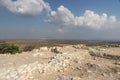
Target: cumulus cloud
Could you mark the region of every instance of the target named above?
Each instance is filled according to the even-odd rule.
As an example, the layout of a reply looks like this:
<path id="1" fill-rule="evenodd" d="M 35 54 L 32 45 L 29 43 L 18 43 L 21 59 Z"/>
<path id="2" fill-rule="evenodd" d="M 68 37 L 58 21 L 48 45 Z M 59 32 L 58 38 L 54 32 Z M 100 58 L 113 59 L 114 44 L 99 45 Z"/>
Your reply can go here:
<path id="1" fill-rule="evenodd" d="M 117 21 L 115 16 L 109 16 L 105 13 L 104 13 L 101 15 L 98 14 L 90 10 L 86 10 L 84 14 L 81 16 L 76 16 L 68 9 L 63 6 L 61 6 L 56 10 L 58 11 L 51 11 L 48 15 L 48 19 L 46 21 L 50 23 L 56 24 L 62 26 L 72 26 L 83 27 L 87 27 L 97 29 L 99 29 L 107 27 L 112 24 L 116 23 Z"/>
<path id="2" fill-rule="evenodd" d="M 44 2 L 44 0 L 1 0 L 2 5 L 4 6 L 9 10 L 14 13 L 22 15 L 28 15 L 32 16 L 40 14 L 43 10 L 45 10 L 49 11 L 50 9 L 50 7 L 48 3 Z"/>

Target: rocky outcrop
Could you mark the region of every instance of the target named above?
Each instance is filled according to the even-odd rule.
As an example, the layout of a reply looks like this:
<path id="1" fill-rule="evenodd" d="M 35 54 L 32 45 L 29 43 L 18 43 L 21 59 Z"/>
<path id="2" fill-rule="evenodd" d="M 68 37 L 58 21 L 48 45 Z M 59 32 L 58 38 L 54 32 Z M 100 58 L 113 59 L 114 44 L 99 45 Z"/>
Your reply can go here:
<path id="1" fill-rule="evenodd" d="M 90 55 L 92 56 L 104 58 L 114 60 L 120 60 L 120 56 L 118 55 L 113 55 L 105 53 L 99 52 L 90 51 Z"/>
<path id="2" fill-rule="evenodd" d="M 56 47 L 52 47 L 50 48 L 46 47 L 42 47 L 39 49 L 34 49 L 33 51 L 29 52 L 25 52 L 24 54 L 20 54 L 14 55 L 15 56 L 10 59 L 15 58 L 16 55 L 17 57 L 13 60 L 18 60 L 20 59 L 22 60 L 21 61 L 17 61 L 18 63 L 22 61 L 28 61 L 28 62 L 29 63 L 21 63 L 20 65 L 16 66 L 15 67 L 13 62 L 10 66 L 0 68 L 0 80 L 89 80 L 107 80 L 107 79 L 111 80 L 115 80 L 120 77 L 119 76 L 119 74 L 118 74 L 113 73 L 111 69 L 114 66 L 110 67 L 112 65 L 118 66 L 119 68 L 119 61 L 120 57 L 118 56 L 105 53 L 99 51 L 105 51 L 103 50 L 94 49 L 93 47 L 87 49 L 83 48 L 82 48 L 78 45 L 69 45 L 71 46 Z M 10 57 L 3 56 L 5 60 Z M 118 76 L 118 77 L 113 77 L 114 75 L 114 74 Z M 97 57 L 102 57 L 97 59 L 96 59 Z M 26 58 L 23 60 L 21 58 Z M 108 60 L 108 59 L 112 59 L 113 60 Z M 94 56 L 94 58 L 92 57 L 90 56 Z M 31 60 L 30 63 L 29 60 L 30 60 Z M 106 59 L 101 59 L 104 58 Z M 115 62 L 110 62 L 113 61 Z M 11 56 L 10 54 L 9 56 Z M 30 59 L 28 59 L 29 57 Z M 112 78 L 116 78 L 114 79 Z M 3 60 L 3 57 L 2 58 Z M 116 62 L 118 63 L 115 63 Z M 111 63 L 113 64 L 110 64 Z"/>
<path id="3" fill-rule="evenodd" d="M 17 80 L 15 79 L 20 80 L 32 80 L 34 79 L 34 75 L 37 74 L 52 74 L 54 72 L 60 72 L 58 73 L 64 72 L 70 67 L 73 62 L 78 61 L 85 59 L 87 55 L 89 55 L 86 50 L 84 54 L 83 54 L 78 51 L 79 52 L 75 51 L 77 52 L 72 51 L 74 52 L 68 52 L 70 53 L 66 52 L 67 53 L 63 52 L 60 53 L 59 48 L 58 49 L 57 47 L 53 49 L 57 49 L 59 51 L 58 54 L 56 54 L 52 57 L 50 59 L 47 63 L 40 63 L 37 61 L 33 63 L 26 65 L 28 64 L 24 65 L 23 65 L 17 68 L 12 68 L 14 67 L 6 69 L 4 68 L 0 70 L 1 74 L 0 75 L 0 80 Z M 33 54 L 34 57 L 38 56 L 42 56 L 44 54 L 40 51 L 48 51 L 48 48 L 44 47 L 43 47 L 39 50 L 37 50 L 37 49 L 32 52 L 36 52 L 34 56 Z M 78 78 L 74 78 L 71 80 L 79 80 Z M 73 49 L 74 51 L 74 48 L 70 48 Z M 62 49 L 64 49 L 63 47 Z M 45 53 L 44 55 L 46 55 Z"/>

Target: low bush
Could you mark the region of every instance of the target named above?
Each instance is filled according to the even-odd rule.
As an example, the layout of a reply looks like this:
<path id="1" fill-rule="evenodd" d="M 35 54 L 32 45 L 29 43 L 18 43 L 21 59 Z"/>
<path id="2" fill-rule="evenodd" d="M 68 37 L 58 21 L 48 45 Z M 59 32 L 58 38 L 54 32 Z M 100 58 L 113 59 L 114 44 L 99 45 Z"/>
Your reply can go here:
<path id="1" fill-rule="evenodd" d="M 16 53 L 20 53 L 22 51 L 20 51 L 18 46 L 12 45 L 5 43 L 4 44 L 0 44 L 0 53 L 4 54 L 7 53 L 15 54 Z"/>

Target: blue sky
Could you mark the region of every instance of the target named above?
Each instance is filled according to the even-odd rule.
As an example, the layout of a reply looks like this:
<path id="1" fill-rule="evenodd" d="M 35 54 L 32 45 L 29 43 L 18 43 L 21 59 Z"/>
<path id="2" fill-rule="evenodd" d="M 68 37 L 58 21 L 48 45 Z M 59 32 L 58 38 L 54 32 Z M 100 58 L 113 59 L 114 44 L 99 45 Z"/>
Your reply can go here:
<path id="1" fill-rule="evenodd" d="M 119 0 L 18 0 L 14 1 L 10 0 L 0 0 L 0 39 L 39 39 L 43 38 L 52 39 L 85 39 L 89 40 L 90 39 L 95 40 L 93 39 L 106 40 L 120 40 L 119 34 L 120 32 L 120 12 L 119 7 L 120 9 L 120 4 Z"/>

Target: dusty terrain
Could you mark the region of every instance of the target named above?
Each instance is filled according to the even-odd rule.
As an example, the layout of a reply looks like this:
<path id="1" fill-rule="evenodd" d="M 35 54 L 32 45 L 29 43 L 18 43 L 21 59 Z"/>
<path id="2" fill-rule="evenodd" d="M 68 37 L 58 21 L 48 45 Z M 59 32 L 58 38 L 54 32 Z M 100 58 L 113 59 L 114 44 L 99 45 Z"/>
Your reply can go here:
<path id="1" fill-rule="evenodd" d="M 88 47 L 84 45 L 69 45 L 71 46 L 55 47 L 46 48 L 48 47 L 42 47 L 39 49 L 34 49 L 33 51 L 29 52 L 24 52 L 20 54 L 11 55 L 9 54 L 1 54 L 0 57 L 0 80 L 120 80 L 120 48 L 109 48 L 93 47 Z"/>

